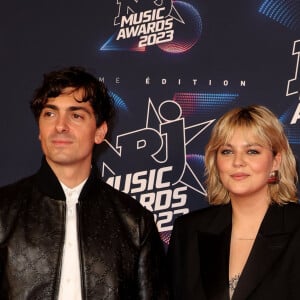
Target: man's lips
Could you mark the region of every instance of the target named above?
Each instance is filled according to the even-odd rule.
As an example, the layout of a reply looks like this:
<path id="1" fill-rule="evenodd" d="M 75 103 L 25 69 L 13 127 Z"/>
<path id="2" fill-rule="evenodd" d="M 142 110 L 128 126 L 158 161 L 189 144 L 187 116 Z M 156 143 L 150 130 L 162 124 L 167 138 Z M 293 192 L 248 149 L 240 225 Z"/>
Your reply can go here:
<path id="1" fill-rule="evenodd" d="M 52 139 L 52 144 L 59 146 L 60 145 L 68 145 L 72 143 L 72 142 L 71 140 L 63 139 L 54 139 L 53 141 Z"/>

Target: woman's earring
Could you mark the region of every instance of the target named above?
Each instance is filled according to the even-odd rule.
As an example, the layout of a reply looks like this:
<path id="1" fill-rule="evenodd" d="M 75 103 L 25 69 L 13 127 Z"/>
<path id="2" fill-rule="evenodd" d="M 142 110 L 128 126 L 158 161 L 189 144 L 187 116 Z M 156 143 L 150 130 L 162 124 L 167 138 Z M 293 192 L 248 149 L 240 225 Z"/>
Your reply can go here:
<path id="1" fill-rule="evenodd" d="M 279 178 L 279 171 L 277 170 L 275 170 L 270 173 L 267 183 L 268 182 L 270 184 L 276 184 L 278 183 L 280 179 Z"/>

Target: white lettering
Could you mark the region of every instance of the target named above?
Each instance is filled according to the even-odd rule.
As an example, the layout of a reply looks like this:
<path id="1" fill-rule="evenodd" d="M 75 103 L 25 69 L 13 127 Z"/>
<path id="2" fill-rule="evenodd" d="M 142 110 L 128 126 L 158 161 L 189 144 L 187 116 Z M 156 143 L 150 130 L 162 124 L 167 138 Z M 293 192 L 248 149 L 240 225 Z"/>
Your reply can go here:
<path id="1" fill-rule="evenodd" d="M 299 103 L 295 112 L 290 123 L 291 124 L 296 124 L 297 122 L 300 118 L 300 103 Z"/>

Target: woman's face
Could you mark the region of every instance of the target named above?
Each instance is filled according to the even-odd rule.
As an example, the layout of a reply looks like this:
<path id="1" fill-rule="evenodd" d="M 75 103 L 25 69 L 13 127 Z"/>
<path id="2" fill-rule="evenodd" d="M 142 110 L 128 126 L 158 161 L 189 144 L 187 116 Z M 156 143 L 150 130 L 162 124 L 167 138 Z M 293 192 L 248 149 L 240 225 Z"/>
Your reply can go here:
<path id="1" fill-rule="evenodd" d="M 236 129 L 231 139 L 224 145 L 219 148 L 217 154 L 217 167 L 221 182 L 228 191 L 230 195 L 231 200 L 242 198 L 256 197 L 258 199 L 268 199 L 268 184 L 267 182 L 271 171 L 278 170 L 281 159 L 281 154 L 274 156 L 271 149 L 263 145 L 256 137 L 251 130 L 243 129 Z"/>

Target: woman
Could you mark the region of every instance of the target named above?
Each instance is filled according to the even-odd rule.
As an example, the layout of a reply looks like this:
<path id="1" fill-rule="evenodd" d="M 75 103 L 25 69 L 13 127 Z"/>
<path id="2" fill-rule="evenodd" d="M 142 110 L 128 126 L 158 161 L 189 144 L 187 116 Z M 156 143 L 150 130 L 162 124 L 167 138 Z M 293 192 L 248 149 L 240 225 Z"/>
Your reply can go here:
<path id="1" fill-rule="evenodd" d="M 178 218 L 175 222 L 168 252 L 170 272 L 170 285 L 173 299 L 213 299 L 217 300 L 226 299 L 238 300 L 247 299 L 300 299 L 300 209 L 296 195 L 296 183 L 297 179 L 296 162 L 281 124 L 273 113 L 263 106 L 254 105 L 246 108 L 236 108 L 228 112 L 218 120 L 213 130 L 205 152 L 205 160 L 207 180 L 207 195 L 210 206 L 206 208 Z"/>

